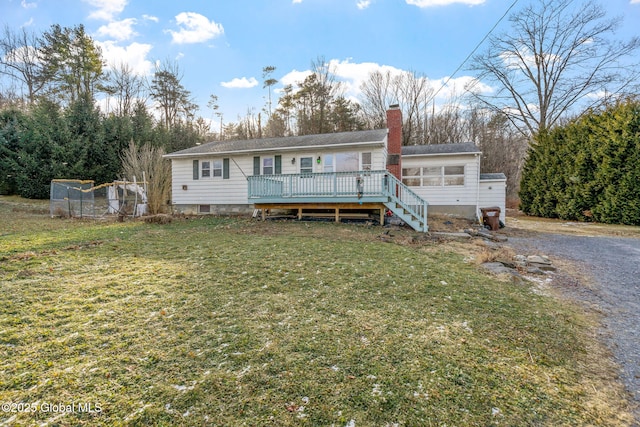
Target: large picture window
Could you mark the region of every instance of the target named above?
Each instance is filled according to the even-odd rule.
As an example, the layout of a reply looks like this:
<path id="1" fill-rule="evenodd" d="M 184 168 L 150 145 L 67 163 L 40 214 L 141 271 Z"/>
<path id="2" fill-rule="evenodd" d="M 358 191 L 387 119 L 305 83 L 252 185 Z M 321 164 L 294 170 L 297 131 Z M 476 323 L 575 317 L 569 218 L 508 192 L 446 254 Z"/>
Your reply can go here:
<path id="1" fill-rule="evenodd" d="M 349 172 L 363 170 L 372 170 L 372 152 L 366 152 L 360 153 L 358 152 L 342 152 L 344 153 L 328 154 L 323 155 L 323 172 Z"/>
<path id="2" fill-rule="evenodd" d="M 348 152 L 346 153 L 340 153 L 336 154 L 336 164 L 335 171 L 338 172 L 359 171 L 359 154 L 356 152 Z"/>
<path id="3" fill-rule="evenodd" d="M 427 167 L 403 168 L 403 184 L 410 186 L 425 186 L 429 187 L 446 186 L 464 186 L 465 168 L 464 164 L 457 166 L 445 166 Z"/>

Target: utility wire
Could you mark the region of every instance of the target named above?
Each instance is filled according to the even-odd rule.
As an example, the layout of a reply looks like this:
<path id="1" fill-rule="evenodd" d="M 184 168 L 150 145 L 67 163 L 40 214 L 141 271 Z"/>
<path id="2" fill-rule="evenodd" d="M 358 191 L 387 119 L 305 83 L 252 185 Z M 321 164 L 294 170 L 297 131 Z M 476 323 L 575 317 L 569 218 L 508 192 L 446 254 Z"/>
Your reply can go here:
<path id="1" fill-rule="evenodd" d="M 486 34 L 481 40 L 467 56 L 464 60 L 456 69 L 446 80 L 426 103 L 431 102 L 449 82 L 453 77 L 457 73 L 479 48 L 502 21 L 512 9 L 518 2 L 520 0 L 514 0 L 512 4 L 509 7 L 499 19 Z"/>

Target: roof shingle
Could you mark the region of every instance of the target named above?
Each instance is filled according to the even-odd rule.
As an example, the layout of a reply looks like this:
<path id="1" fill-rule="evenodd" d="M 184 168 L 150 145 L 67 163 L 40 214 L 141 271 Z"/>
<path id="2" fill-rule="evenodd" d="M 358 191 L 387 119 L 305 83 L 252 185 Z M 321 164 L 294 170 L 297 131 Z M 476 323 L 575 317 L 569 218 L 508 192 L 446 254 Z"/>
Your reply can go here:
<path id="1" fill-rule="evenodd" d="M 474 143 L 469 142 L 465 143 L 438 144 L 424 145 L 402 146 L 402 154 L 407 156 L 412 155 L 428 155 L 451 154 L 476 153 L 480 153 L 480 150 Z"/>
<path id="2" fill-rule="evenodd" d="M 206 154 L 218 154 L 244 152 L 252 152 L 269 151 L 279 149 L 304 148 L 306 147 L 373 143 L 383 143 L 387 135 L 387 129 L 378 129 L 376 130 L 370 130 L 322 134 L 286 137 L 225 141 L 217 141 L 211 142 L 198 146 L 167 154 L 165 157 L 171 158 L 171 157 L 194 156 Z"/>

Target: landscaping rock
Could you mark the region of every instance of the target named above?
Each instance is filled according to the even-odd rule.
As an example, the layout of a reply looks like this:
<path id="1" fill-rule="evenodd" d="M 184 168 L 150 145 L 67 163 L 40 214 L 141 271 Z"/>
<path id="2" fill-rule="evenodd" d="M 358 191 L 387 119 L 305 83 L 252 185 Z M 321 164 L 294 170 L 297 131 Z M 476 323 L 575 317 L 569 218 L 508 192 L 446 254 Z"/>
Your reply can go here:
<path id="1" fill-rule="evenodd" d="M 526 257 L 527 262 L 534 264 L 537 264 L 550 265 L 551 263 L 547 256 L 534 255 L 531 255 Z"/>
<path id="2" fill-rule="evenodd" d="M 532 255 L 527 257 L 526 258 L 527 262 L 527 266 L 543 271 L 543 272 L 548 271 L 552 272 L 557 270 L 552 264 L 548 257 L 544 256 L 536 255 Z"/>
<path id="3" fill-rule="evenodd" d="M 499 275 L 500 274 L 507 274 L 512 276 L 521 277 L 521 275 L 514 269 L 507 267 L 500 262 L 489 262 L 481 264 L 481 267 L 491 273 Z"/>
<path id="4" fill-rule="evenodd" d="M 537 267 L 533 266 L 528 266 L 530 267 L 526 267 L 526 272 L 529 274 L 531 274 L 542 275 L 546 273 L 541 269 Z"/>
<path id="5" fill-rule="evenodd" d="M 485 229 L 475 230 L 468 229 L 463 231 L 475 237 L 480 237 L 491 241 L 498 242 L 505 242 L 509 239 L 506 236 L 495 234 Z"/>

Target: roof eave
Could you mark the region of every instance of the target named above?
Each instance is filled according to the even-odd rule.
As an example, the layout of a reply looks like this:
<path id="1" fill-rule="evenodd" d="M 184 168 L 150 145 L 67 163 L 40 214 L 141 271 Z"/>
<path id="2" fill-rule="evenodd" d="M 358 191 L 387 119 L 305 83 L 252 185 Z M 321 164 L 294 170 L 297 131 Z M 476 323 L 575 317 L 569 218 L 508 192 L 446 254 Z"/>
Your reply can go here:
<path id="1" fill-rule="evenodd" d="M 381 140 L 377 141 L 371 141 L 355 143 L 351 142 L 336 144 L 313 145 L 307 146 L 278 147 L 274 148 L 256 149 L 257 148 L 242 150 L 231 150 L 215 152 L 195 153 L 173 154 L 169 153 L 162 156 L 165 158 L 187 158 L 191 157 L 214 156 L 236 154 L 243 154 L 267 152 L 280 151 L 309 150 L 326 148 L 358 146 L 375 145 L 384 146 L 386 140 Z"/>
<path id="2" fill-rule="evenodd" d="M 472 152 L 463 152 L 441 153 L 433 153 L 411 154 L 402 154 L 402 157 L 414 157 L 435 156 L 449 156 L 474 155 L 480 155 L 483 153 L 480 151 L 476 151 Z"/>

